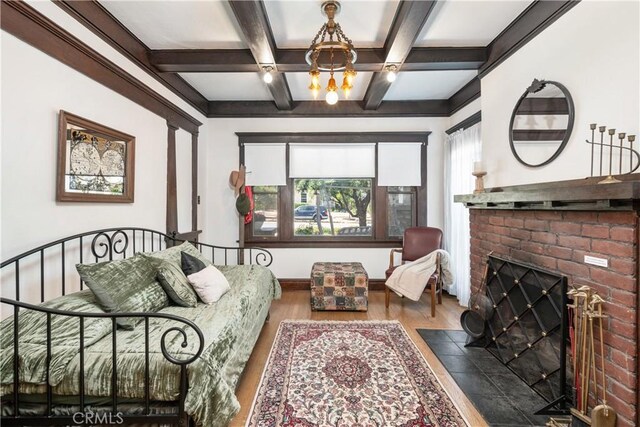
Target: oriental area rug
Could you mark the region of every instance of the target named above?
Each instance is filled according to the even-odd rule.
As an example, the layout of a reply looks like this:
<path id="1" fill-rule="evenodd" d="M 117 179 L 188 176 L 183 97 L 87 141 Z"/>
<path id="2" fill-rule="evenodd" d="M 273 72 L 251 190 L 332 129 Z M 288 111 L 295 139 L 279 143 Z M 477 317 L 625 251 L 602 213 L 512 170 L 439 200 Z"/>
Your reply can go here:
<path id="1" fill-rule="evenodd" d="M 251 427 L 370 426 L 398 427 L 419 426 L 466 426 L 467 424 L 425 360 L 400 323 L 396 321 L 283 321 L 280 325 L 246 425 Z"/>

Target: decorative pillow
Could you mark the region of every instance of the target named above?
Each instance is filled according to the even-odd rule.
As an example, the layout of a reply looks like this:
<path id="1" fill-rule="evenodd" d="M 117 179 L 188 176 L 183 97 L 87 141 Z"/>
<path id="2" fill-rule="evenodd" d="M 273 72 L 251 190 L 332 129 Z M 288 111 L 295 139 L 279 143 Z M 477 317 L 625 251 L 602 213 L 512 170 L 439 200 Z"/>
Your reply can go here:
<path id="1" fill-rule="evenodd" d="M 213 266 L 208 266 L 200 271 L 188 276 L 189 281 L 202 301 L 207 304 L 213 303 L 219 300 L 230 288 L 229 282 L 226 278 L 218 269 Z"/>
<path id="2" fill-rule="evenodd" d="M 146 254 L 140 254 L 152 263 L 156 268 L 156 278 L 170 299 L 177 304 L 184 307 L 197 307 L 197 295 L 182 270 L 174 264 Z"/>
<path id="3" fill-rule="evenodd" d="M 186 276 L 196 273 L 204 269 L 207 266 L 197 258 L 185 252 L 181 252 L 181 268 L 183 272 Z"/>
<path id="4" fill-rule="evenodd" d="M 77 263 L 76 268 L 82 279 L 93 292 L 97 300 L 106 312 L 156 312 L 168 305 L 168 297 L 160 285 L 155 281 L 156 271 L 155 267 L 144 257 L 137 255 L 127 259 L 86 265 Z M 136 318 L 118 318 L 117 322 L 119 326 L 125 329 L 133 329 Z"/>
<path id="5" fill-rule="evenodd" d="M 181 266 L 181 253 L 185 252 L 195 257 L 201 261 L 207 266 L 213 264 L 197 249 L 190 242 L 185 242 L 180 245 L 176 246 L 161 251 L 153 252 L 146 255 L 149 255 L 172 263 L 179 267 Z"/>

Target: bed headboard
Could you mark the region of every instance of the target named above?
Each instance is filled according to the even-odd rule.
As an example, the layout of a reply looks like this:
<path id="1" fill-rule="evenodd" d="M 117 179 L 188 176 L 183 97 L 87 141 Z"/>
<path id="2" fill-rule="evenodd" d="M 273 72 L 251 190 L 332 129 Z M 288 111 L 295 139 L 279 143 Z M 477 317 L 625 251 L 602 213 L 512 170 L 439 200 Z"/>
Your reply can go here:
<path id="1" fill-rule="evenodd" d="M 122 227 L 96 230 L 65 237 L 37 247 L 0 263 L 0 275 L 2 286 L 2 296 L 13 300 L 31 303 L 43 302 L 62 295 L 84 289 L 84 285 L 76 271 L 75 265 L 79 263 L 87 264 L 126 258 L 140 252 L 150 252 L 157 251 L 183 243 L 183 239 L 154 230 L 134 227 Z M 209 260 L 218 265 L 251 264 L 269 266 L 273 260 L 270 252 L 261 248 L 246 248 L 218 246 L 196 241 L 191 241 Z"/>

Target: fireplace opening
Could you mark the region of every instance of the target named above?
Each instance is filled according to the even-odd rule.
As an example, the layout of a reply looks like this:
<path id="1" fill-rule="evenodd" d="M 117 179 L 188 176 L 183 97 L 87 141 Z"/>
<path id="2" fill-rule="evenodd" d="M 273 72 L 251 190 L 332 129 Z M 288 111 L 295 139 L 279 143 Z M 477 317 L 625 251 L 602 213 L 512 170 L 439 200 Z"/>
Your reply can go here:
<path id="1" fill-rule="evenodd" d="M 542 397 L 549 404 L 539 410 L 539 414 L 551 414 L 568 413 L 568 406 L 572 381 L 569 377 L 567 357 L 570 344 L 568 337 L 568 322 L 566 310 L 567 277 L 531 266 L 490 255 L 488 259 L 488 271 L 484 289 L 494 308 L 492 316 L 486 321 L 484 338 L 476 339 L 469 339 L 468 346 L 482 346 Z"/>

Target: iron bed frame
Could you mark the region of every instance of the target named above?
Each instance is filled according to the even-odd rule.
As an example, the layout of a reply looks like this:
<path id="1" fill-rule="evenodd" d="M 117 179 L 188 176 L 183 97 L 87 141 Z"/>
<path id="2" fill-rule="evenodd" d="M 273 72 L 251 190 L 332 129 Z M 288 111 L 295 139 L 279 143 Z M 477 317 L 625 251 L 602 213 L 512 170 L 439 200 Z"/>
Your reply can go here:
<path id="1" fill-rule="evenodd" d="M 34 425 L 76 425 L 73 415 L 54 415 L 55 396 L 49 381 L 49 362 L 52 356 L 51 335 L 51 316 L 65 316 L 77 318 L 79 323 L 79 394 L 76 403 L 66 405 L 79 407 L 77 413 L 85 413 L 86 401 L 84 378 L 84 323 L 87 318 L 111 318 L 112 352 L 111 356 L 113 369 L 111 381 L 110 414 L 120 414 L 117 424 L 126 425 L 140 423 L 186 426 L 192 423 L 184 408 L 188 387 L 187 366 L 197 360 L 204 348 L 204 335 L 198 326 L 190 320 L 175 315 L 160 313 L 106 313 L 76 312 L 48 308 L 21 300 L 21 260 L 23 265 L 35 258 L 37 263 L 28 266 L 37 268 L 39 258 L 40 303 L 45 302 L 45 290 L 49 291 L 45 265 L 51 265 L 51 253 L 56 249 L 54 256 L 60 256 L 61 285 L 57 296 L 65 295 L 68 290 L 66 264 L 68 260 L 67 251 L 76 241 L 79 254 L 79 263 L 87 263 L 89 257 L 96 262 L 124 259 L 137 253 L 164 249 L 186 241 L 174 233 L 170 235 L 151 229 L 131 227 L 100 229 L 70 236 L 37 247 L 0 263 L 0 273 L 5 274 L 12 266 L 15 279 L 15 295 L 13 300 L 2 295 L 0 302 L 3 307 L 10 306 L 13 311 L 13 391 L 2 397 L 2 404 L 12 408 L 11 413 L 0 418 L 3 425 L 11 426 Z M 46 313 L 47 354 L 46 361 L 46 413 L 42 415 L 20 415 L 19 374 L 19 341 L 18 320 L 21 309 Z M 117 349 L 117 319 L 125 317 L 139 318 L 144 324 L 145 347 L 144 398 L 141 404 L 143 414 L 127 414 L 118 412 Z M 168 319 L 178 323 L 165 330 L 161 336 L 161 352 L 166 360 L 180 367 L 179 400 L 170 403 L 171 413 L 152 413 L 151 405 L 159 402 L 150 399 L 149 344 L 149 322 L 154 319 Z M 265 249 L 218 246 L 195 241 L 189 241 L 214 263 L 228 265 L 230 256 L 234 255 L 238 264 L 252 264 L 268 266 L 272 263 L 272 254 Z M 174 357 L 167 348 L 166 339 L 169 334 L 181 336 L 183 349 L 188 345 L 187 331 L 190 327 L 199 339 L 196 354 L 185 359 Z M 84 425 L 105 424 L 103 416 L 94 422 L 84 422 Z M 78 274 L 79 290 L 86 288 Z M 90 256 L 83 256 L 90 248 Z"/>

